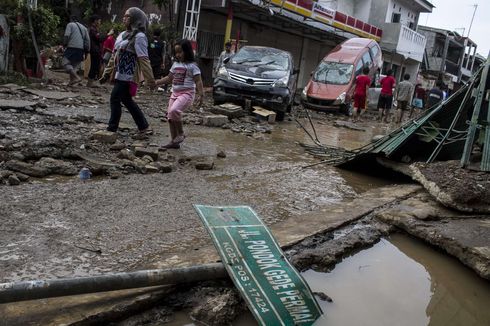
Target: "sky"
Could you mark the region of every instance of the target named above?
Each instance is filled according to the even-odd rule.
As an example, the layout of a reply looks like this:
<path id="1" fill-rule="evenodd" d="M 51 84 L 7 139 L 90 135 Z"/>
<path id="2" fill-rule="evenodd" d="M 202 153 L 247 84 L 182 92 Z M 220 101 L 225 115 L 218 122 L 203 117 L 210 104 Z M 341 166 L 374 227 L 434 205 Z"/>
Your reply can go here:
<path id="1" fill-rule="evenodd" d="M 490 48 L 490 0 L 429 0 L 434 6 L 432 13 L 426 14 L 421 14 L 419 20 L 419 25 L 423 25 L 456 31 L 459 35 L 463 34 L 463 27 L 465 38 L 470 33 L 469 37 L 477 44 L 477 52 L 486 58 L 488 56 Z M 478 4 L 472 24 L 471 23 L 472 17 L 475 10 L 474 4 Z"/>

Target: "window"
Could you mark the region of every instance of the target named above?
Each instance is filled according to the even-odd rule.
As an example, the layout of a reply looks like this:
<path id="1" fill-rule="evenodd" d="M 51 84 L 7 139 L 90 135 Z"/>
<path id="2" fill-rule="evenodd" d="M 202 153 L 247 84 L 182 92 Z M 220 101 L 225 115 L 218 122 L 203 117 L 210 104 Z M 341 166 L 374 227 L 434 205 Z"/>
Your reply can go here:
<path id="1" fill-rule="evenodd" d="M 361 60 L 360 59 L 356 66 L 355 76 L 357 76 L 361 74 L 362 72 L 363 66 L 364 68 L 363 63 L 363 61 Z"/>
<path id="2" fill-rule="evenodd" d="M 379 47 L 376 45 L 375 45 L 370 48 L 371 54 L 371 55 L 373 59 L 374 60 L 379 52 Z"/>
<path id="3" fill-rule="evenodd" d="M 410 21 L 408 27 L 413 30 L 414 30 L 414 22 L 411 21 L 411 23 Z"/>
<path id="4" fill-rule="evenodd" d="M 372 59 L 369 52 L 366 52 L 362 57 L 362 61 L 364 62 L 364 66 L 371 67 L 372 65 Z"/>
<path id="5" fill-rule="evenodd" d="M 400 22 L 401 14 L 397 13 L 393 13 L 392 15 L 392 19 L 391 22 L 394 23 L 398 23 Z"/>
<path id="6" fill-rule="evenodd" d="M 343 85 L 348 84 L 351 79 L 352 75 L 353 65 L 344 63 L 330 62 L 322 61 L 319 65 L 315 71 L 313 75 L 313 80 L 321 83 L 330 84 Z"/>

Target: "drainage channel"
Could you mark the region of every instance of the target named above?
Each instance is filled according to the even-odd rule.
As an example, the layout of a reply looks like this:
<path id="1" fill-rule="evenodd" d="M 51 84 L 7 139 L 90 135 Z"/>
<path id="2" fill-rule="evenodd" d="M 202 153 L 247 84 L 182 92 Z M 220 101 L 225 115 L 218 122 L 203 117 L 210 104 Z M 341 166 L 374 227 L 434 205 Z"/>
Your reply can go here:
<path id="1" fill-rule="evenodd" d="M 456 325 L 490 325 L 490 282 L 479 277 L 471 270 L 463 265 L 457 260 L 428 246 L 421 241 L 403 234 L 395 234 L 383 239 L 372 247 L 361 251 L 343 260 L 330 273 L 319 273 L 312 270 L 305 271 L 303 275 L 314 292 L 323 292 L 332 298 L 333 302 L 319 301 L 326 317 L 317 326 L 372 325 L 396 325 L 400 326 L 427 325 L 435 326 Z M 243 314 L 232 326 L 246 326 L 257 325 L 251 314 Z M 182 313 L 178 313 L 175 320 L 166 325 L 201 325 L 192 321 Z"/>

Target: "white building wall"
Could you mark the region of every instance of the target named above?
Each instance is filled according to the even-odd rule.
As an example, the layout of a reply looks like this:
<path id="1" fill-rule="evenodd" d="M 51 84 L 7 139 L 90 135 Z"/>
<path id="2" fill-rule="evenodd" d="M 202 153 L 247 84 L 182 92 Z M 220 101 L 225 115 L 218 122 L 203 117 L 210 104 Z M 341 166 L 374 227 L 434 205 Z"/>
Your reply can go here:
<path id="1" fill-rule="evenodd" d="M 419 13 L 413 10 L 409 7 L 404 4 L 404 2 L 395 0 L 389 0 L 388 9 L 386 15 L 385 22 L 392 22 L 393 13 L 400 14 L 400 22 L 402 25 L 409 26 L 411 21 L 415 27 L 418 20 Z"/>
<path id="2" fill-rule="evenodd" d="M 365 22 L 369 22 L 370 11 L 372 3 L 372 0 L 359 0 L 355 1 L 351 1 L 354 3 L 354 12 L 352 16 Z"/>

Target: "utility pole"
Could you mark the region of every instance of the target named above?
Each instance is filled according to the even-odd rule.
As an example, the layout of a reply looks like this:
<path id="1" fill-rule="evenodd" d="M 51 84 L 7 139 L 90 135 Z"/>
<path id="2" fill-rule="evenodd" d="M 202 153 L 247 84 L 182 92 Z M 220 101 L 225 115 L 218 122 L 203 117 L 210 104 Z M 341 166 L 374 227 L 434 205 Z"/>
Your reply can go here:
<path id="1" fill-rule="evenodd" d="M 473 4 L 475 5 L 471 5 L 474 7 L 474 11 L 472 17 L 468 31 L 467 37 L 469 38 L 472 25 L 475 15 L 476 11 L 478 7 L 478 4 Z"/>

